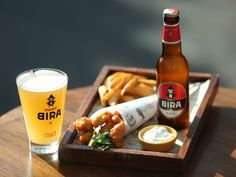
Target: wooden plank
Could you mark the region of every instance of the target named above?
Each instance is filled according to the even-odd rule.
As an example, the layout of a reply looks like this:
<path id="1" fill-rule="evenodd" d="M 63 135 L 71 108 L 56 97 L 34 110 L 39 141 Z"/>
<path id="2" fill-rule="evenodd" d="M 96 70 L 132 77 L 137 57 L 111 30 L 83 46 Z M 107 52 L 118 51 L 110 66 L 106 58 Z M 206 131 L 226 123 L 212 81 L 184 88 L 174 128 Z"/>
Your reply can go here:
<path id="1" fill-rule="evenodd" d="M 183 161 L 176 156 L 178 155 L 168 154 L 171 156 L 168 158 L 166 158 L 166 154 L 162 153 L 147 151 L 145 155 L 143 155 L 143 151 L 136 150 L 118 149 L 112 149 L 108 151 L 103 151 L 96 149 L 92 147 L 84 146 L 77 146 L 70 144 L 64 146 L 61 150 L 59 158 L 63 160 L 74 162 L 106 166 L 114 166 L 134 168 L 154 170 L 169 171 L 175 172 L 180 172 L 181 166 Z"/>

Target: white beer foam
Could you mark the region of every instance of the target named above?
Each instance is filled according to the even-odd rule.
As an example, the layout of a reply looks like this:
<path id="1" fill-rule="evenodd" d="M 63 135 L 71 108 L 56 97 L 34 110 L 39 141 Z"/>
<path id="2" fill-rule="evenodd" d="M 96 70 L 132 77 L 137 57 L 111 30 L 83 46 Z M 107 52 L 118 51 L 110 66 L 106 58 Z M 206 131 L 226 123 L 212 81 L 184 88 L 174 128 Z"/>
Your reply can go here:
<path id="1" fill-rule="evenodd" d="M 17 78 L 17 83 L 18 87 L 22 88 L 22 89 L 34 92 L 46 92 L 59 89 L 63 87 L 67 84 L 67 76 L 55 70 L 41 69 L 37 70 L 36 68 L 36 70 L 32 70 L 28 72 L 24 73 Z"/>

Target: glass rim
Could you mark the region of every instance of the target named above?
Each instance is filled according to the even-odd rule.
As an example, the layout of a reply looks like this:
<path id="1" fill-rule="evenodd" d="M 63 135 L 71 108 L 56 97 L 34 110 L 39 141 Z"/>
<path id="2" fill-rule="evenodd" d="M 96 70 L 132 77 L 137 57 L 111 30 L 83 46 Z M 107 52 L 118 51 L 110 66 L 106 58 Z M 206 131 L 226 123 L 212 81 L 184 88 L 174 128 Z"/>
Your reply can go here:
<path id="1" fill-rule="evenodd" d="M 17 75 L 16 80 L 17 87 L 21 87 L 19 86 L 19 82 L 18 81 L 21 76 L 28 73 L 33 72 L 33 73 L 38 71 L 43 70 L 53 71 L 58 73 L 66 77 L 66 81 L 64 82 L 62 87 L 66 85 L 68 82 L 68 77 L 66 73 L 58 69 L 52 68 L 45 68 L 41 67 L 43 68 L 34 68 L 26 70 Z"/>

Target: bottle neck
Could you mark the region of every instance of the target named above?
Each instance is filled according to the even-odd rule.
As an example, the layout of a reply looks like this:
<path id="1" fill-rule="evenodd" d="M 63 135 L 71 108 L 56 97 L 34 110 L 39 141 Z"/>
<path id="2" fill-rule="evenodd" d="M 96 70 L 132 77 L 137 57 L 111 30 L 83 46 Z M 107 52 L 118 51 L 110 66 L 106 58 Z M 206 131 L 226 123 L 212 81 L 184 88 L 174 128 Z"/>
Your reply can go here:
<path id="1" fill-rule="evenodd" d="M 165 56 L 181 55 L 182 54 L 181 47 L 181 42 L 179 42 L 175 44 L 169 44 L 162 42 L 162 55 Z"/>
<path id="2" fill-rule="evenodd" d="M 162 34 L 162 55 L 180 55 L 181 53 L 181 39 L 179 23 L 171 25 L 167 24 L 164 23 Z"/>

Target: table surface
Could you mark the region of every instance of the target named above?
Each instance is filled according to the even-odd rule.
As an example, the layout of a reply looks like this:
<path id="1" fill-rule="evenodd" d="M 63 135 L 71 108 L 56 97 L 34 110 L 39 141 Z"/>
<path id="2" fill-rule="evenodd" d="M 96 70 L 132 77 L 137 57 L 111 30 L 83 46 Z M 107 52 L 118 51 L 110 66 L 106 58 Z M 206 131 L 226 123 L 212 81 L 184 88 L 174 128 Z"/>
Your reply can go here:
<path id="1" fill-rule="evenodd" d="M 236 89 L 220 87 L 218 90 L 216 97 L 207 116 L 207 121 L 198 140 L 198 141 L 189 164 L 184 174 L 161 173 L 156 171 L 152 171 L 113 167 L 108 167 L 61 162 L 58 159 L 58 154 L 46 157 L 41 157 L 30 153 L 28 147 L 28 140 L 21 107 L 18 107 L 8 112 L 0 117 L 0 176 L 20 176 L 24 177 L 29 176 L 84 176 L 89 177 L 104 176 L 125 176 L 129 177 L 150 176 L 192 176 L 197 177 L 210 176 L 221 177 L 223 176 L 228 177 L 236 175 L 236 93 Z M 75 118 L 75 114 L 88 91 L 90 87 L 84 87 L 68 91 L 67 96 L 65 116 L 63 124 L 63 135 L 69 125 Z"/>

